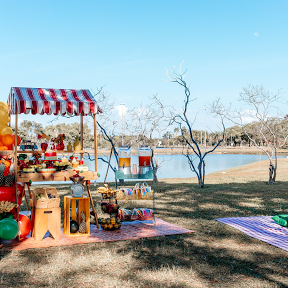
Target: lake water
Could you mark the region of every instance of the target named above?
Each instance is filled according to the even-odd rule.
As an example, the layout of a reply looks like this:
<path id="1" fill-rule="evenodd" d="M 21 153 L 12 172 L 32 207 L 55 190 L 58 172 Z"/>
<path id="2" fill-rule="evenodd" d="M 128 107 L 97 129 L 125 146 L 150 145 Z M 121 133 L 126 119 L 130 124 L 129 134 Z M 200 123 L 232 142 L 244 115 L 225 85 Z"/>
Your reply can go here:
<path id="1" fill-rule="evenodd" d="M 267 157 L 263 155 L 253 155 L 231 154 L 213 154 L 206 156 L 206 175 L 210 173 L 227 169 L 267 159 Z M 162 162 L 161 166 L 158 171 L 157 175 L 159 179 L 164 178 L 181 178 L 196 177 L 195 173 L 191 171 L 186 157 L 182 155 L 156 155 L 156 159 Z M 97 181 L 103 182 L 106 174 L 107 168 L 107 164 L 102 161 L 103 160 L 98 160 L 98 168 L 100 176 Z M 88 166 L 90 171 L 94 171 L 95 166 L 94 161 L 90 161 L 87 157 L 84 156 L 84 164 Z M 109 182 L 114 182 L 114 175 L 113 171 L 109 168 L 108 175 L 106 181 Z M 132 155 L 131 164 L 138 164 L 138 155 Z M 116 161 L 114 156 L 112 156 L 111 163 L 114 168 L 116 165 Z M 106 161 L 110 160 L 108 156 L 98 156 L 108 160 Z M 54 181 L 52 182 L 44 182 L 47 184 L 51 184 L 56 182 Z M 278 158 L 283 158 L 287 156 L 278 156 Z M 67 183 L 63 181 L 60 181 L 56 183 Z M 194 163 L 198 163 L 196 158 Z M 36 184 L 37 182 L 33 183 Z"/>
<path id="2" fill-rule="evenodd" d="M 263 160 L 267 159 L 267 157 L 263 155 L 253 155 L 231 154 L 212 154 L 207 156 L 206 157 L 206 175 L 213 172 L 227 169 Z M 161 167 L 158 171 L 157 175 L 159 179 L 164 178 L 181 178 L 194 177 L 197 175 L 191 171 L 186 157 L 182 155 L 156 155 L 156 157 L 160 162 L 163 161 Z M 98 160 L 98 169 L 101 176 L 98 181 L 104 181 L 105 176 L 107 168 L 107 164 L 100 160 Z M 114 181 L 114 173 L 110 168 L 109 170 L 106 182 L 107 181 Z M 138 164 L 138 155 L 132 155 L 131 164 Z M 84 163 L 88 165 L 91 170 L 94 170 L 94 162 L 88 160 Z M 116 164 L 115 158 L 112 158 L 111 163 L 114 168 Z M 108 156 L 103 156 L 104 159 L 109 160 Z M 196 158 L 194 163 L 198 163 Z"/>

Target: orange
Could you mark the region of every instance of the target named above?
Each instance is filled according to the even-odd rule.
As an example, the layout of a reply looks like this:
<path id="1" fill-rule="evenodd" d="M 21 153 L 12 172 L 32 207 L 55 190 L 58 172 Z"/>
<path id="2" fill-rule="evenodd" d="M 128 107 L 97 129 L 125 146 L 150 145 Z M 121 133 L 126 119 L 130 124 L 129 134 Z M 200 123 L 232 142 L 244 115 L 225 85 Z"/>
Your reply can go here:
<path id="1" fill-rule="evenodd" d="M 14 140 L 13 136 L 9 134 L 6 134 L 2 136 L 2 143 L 6 146 L 8 147 L 9 146 L 13 145 L 14 141 Z"/>
<path id="2" fill-rule="evenodd" d="M 42 134 L 42 138 L 45 139 L 47 137 L 46 134 Z"/>

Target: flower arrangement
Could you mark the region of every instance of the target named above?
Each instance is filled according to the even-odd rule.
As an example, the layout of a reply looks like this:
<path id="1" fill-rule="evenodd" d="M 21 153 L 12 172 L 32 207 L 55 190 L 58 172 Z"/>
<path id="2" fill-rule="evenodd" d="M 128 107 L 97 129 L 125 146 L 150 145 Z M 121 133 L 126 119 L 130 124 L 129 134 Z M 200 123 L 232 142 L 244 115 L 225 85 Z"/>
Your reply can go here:
<path id="1" fill-rule="evenodd" d="M 33 158 L 38 159 L 42 157 L 42 153 L 41 153 L 37 151 L 33 151 L 32 153 L 32 157 L 35 157 Z"/>
<path id="2" fill-rule="evenodd" d="M 52 139 L 51 140 L 55 143 L 57 143 L 56 150 L 64 150 L 65 146 L 64 147 L 64 142 L 63 142 L 66 138 L 65 134 L 59 134 L 56 138 Z"/>
<path id="3" fill-rule="evenodd" d="M 55 138 L 51 140 L 55 143 L 59 143 L 58 144 L 64 141 L 66 138 L 65 134 L 60 134 Z"/>

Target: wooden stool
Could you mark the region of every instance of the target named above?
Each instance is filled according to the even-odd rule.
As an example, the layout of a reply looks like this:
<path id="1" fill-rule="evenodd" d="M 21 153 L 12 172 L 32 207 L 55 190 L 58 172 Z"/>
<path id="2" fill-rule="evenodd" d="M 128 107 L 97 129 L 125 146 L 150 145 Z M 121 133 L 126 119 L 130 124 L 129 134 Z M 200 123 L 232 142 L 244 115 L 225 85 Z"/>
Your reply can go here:
<path id="1" fill-rule="evenodd" d="M 32 232 L 32 237 L 33 235 L 36 241 L 41 241 L 45 235 L 47 231 L 49 231 L 52 237 L 56 240 L 60 240 L 61 222 L 61 208 L 34 208 L 33 206 L 32 213 L 32 217 L 31 215 L 33 225 Z"/>
<path id="2" fill-rule="evenodd" d="M 81 197 L 64 196 L 64 234 L 70 237 L 79 236 L 89 236 L 90 234 L 90 198 L 85 196 Z M 71 233 L 70 230 L 70 220 L 74 220 L 78 222 L 79 226 L 81 222 L 81 211 L 85 212 L 87 229 L 86 233 Z M 78 208 L 77 205 L 77 200 L 78 202 Z M 70 211 L 70 207 L 71 209 L 71 214 Z"/>

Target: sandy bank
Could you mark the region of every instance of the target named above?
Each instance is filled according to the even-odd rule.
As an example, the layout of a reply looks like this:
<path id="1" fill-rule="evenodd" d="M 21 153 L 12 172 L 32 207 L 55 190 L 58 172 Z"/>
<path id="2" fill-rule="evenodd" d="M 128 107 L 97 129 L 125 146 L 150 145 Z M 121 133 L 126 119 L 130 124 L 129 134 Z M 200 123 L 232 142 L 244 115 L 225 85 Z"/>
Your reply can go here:
<path id="1" fill-rule="evenodd" d="M 246 183 L 252 181 L 268 181 L 269 165 L 269 160 L 264 160 L 252 163 L 211 173 L 205 177 L 205 184 L 216 184 L 222 182 L 231 183 L 235 182 L 240 183 Z M 282 158 L 278 160 L 277 174 L 276 181 L 287 181 L 288 177 L 288 158 Z M 195 177 L 196 174 L 191 171 L 191 178 L 167 178 L 159 179 L 159 181 L 167 183 L 197 183 L 197 177 Z"/>

